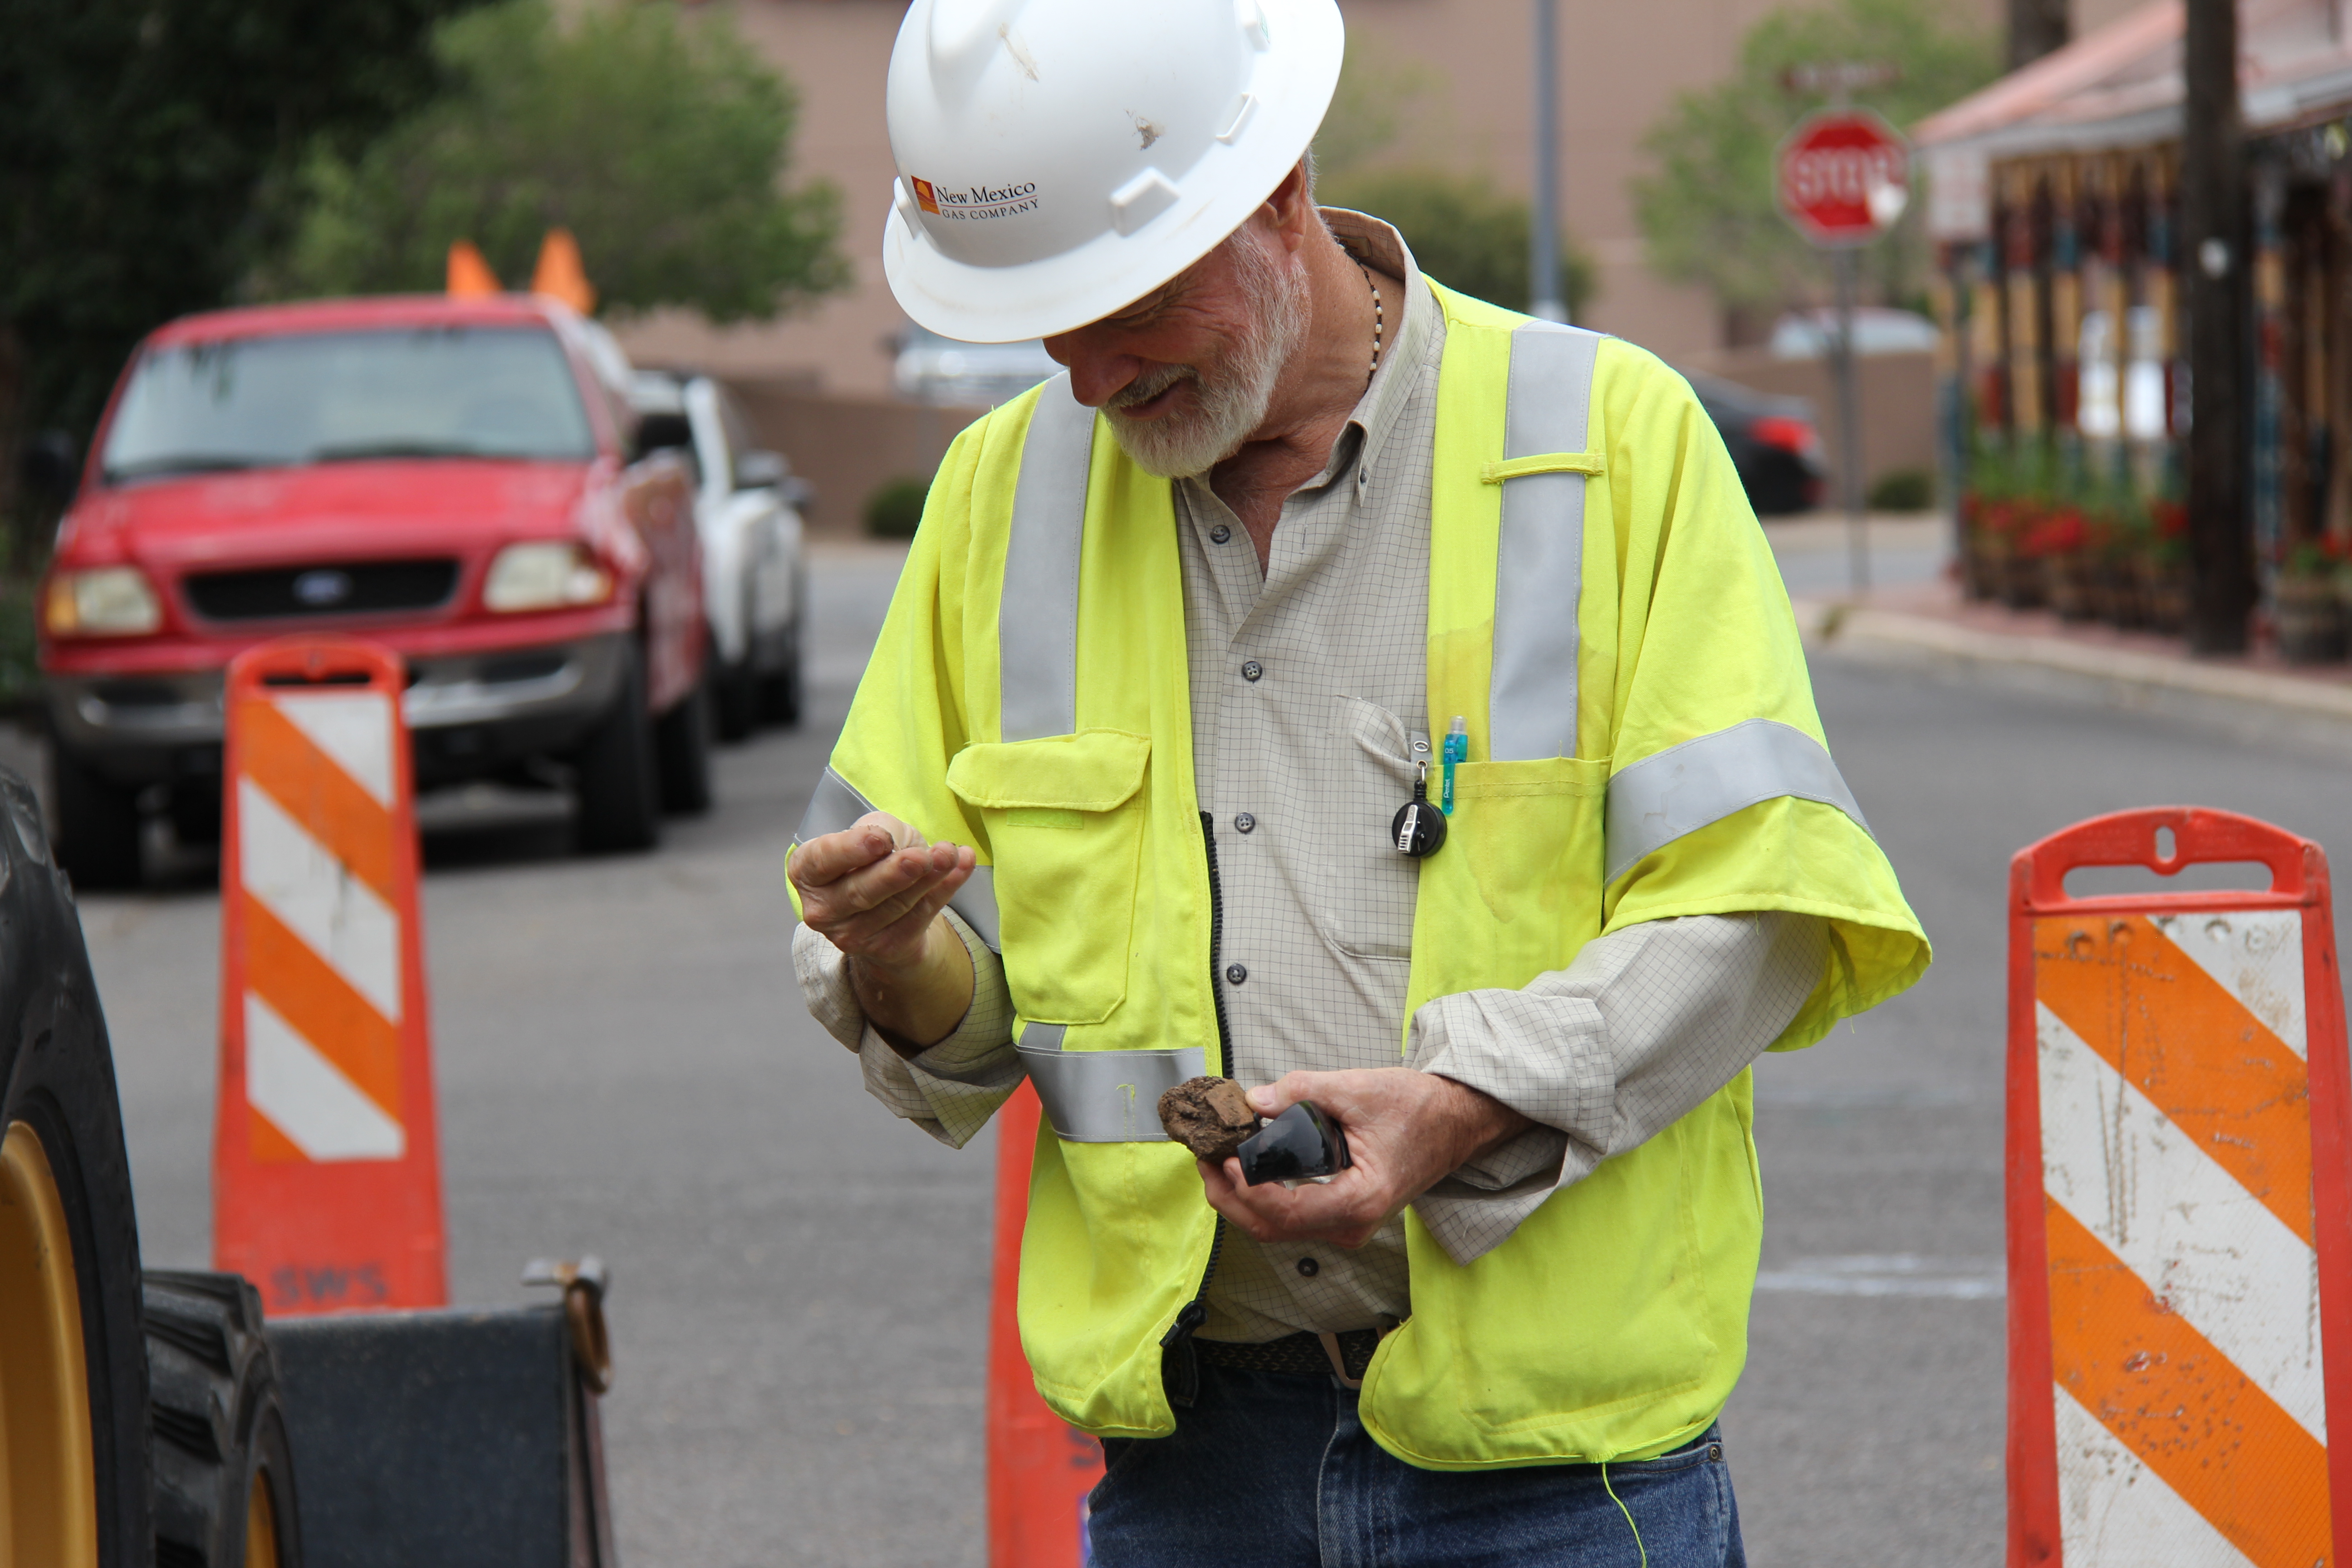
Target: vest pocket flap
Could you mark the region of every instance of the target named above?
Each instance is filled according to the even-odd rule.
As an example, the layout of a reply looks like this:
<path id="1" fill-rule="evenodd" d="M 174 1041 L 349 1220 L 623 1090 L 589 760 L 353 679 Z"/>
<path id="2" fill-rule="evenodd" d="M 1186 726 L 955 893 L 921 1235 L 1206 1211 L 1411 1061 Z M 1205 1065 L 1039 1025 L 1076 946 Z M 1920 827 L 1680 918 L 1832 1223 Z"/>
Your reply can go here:
<path id="1" fill-rule="evenodd" d="M 1067 735 L 1015 742 L 975 743 L 965 748 L 950 761 L 945 781 L 965 803 L 981 809 L 1024 809 L 1106 812 L 1124 805 L 1140 787 L 1150 756 L 1150 741 L 1146 735 L 1096 728 Z"/>

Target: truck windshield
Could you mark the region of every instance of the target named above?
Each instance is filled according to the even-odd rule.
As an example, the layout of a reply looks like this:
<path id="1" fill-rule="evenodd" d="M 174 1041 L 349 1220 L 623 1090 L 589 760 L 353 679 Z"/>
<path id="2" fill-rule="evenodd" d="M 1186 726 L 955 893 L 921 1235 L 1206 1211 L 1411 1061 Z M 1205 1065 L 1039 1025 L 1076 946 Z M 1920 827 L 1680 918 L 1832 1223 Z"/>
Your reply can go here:
<path id="1" fill-rule="evenodd" d="M 584 461 L 595 456 L 594 442 L 574 376 L 555 336 L 542 328 L 431 327 L 247 337 L 170 347 L 144 355 L 136 368 L 108 435 L 102 466 L 108 483 L 205 472 L 391 458 L 488 458 Z"/>

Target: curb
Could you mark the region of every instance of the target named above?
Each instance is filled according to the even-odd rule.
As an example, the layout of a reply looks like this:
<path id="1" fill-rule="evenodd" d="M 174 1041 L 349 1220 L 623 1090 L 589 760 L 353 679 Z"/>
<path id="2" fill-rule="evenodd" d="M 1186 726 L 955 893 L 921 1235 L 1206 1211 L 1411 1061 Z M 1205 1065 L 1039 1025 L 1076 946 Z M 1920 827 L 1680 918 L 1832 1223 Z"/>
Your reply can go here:
<path id="1" fill-rule="evenodd" d="M 2352 723 L 2352 683 L 2320 680 L 2081 643 L 2037 634 L 1993 634 L 1960 626 L 1935 617 L 1820 600 L 1800 600 L 1793 603 L 1801 630 L 1810 646 L 1875 642 L 1973 663 L 2050 671 L 2149 693 L 2172 693 L 2233 703 L 2252 703 L 2285 712 Z"/>

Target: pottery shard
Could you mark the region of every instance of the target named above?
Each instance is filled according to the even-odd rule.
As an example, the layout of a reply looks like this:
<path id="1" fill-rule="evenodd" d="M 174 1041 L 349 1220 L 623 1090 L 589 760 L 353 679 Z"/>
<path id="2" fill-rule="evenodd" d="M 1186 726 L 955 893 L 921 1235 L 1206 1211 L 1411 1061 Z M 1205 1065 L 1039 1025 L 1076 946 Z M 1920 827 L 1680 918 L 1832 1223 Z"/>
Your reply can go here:
<path id="1" fill-rule="evenodd" d="M 1240 1144 L 1260 1129 L 1260 1119 L 1250 1108 L 1241 1087 L 1230 1079 L 1200 1076 L 1164 1091 L 1157 1105 L 1160 1118 L 1170 1137 L 1203 1160 L 1219 1163 L 1234 1152 Z"/>

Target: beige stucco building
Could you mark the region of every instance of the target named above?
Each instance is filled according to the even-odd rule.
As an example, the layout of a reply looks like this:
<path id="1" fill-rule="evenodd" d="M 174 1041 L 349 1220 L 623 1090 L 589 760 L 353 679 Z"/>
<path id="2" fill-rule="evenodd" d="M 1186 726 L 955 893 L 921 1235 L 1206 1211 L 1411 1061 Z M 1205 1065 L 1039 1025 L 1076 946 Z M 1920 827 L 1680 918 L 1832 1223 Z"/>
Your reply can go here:
<path id="1" fill-rule="evenodd" d="M 849 500 L 866 492 L 877 458 L 819 450 L 840 437 L 810 423 L 822 405 L 862 404 L 867 413 L 846 427 L 866 431 L 893 422 L 872 403 L 890 396 L 889 339 L 906 325 L 880 274 L 878 249 L 893 178 L 881 101 L 886 66 L 906 0 L 710 0 L 698 10 L 723 14 L 799 89 L 802 103 L 793 177 L 824 176 L 841 189 L 855 287 L 797 318 L 719 331 L 676 315 L 634 323 L 623 335 L 642 360 L 699 363 L 753 392 L 779 444 L 789 443 L 804 469 L 844 463 L 831 493 Z M 1629 183 L 1645 166 L 1641 140 L 1681 91 L 1706 87 L 1730 73 L 1744 33 L 1786 0 L 1559 0 L 1563 208 L 1569 227 L 1597 265 L 1599 294 L 1585 323 L 1628 338 L 1685 365 L 1719 367 L 1721 318 L 1705 291 L 1664 281 L 1646 268 Z M 1482 172 L 1506 189 L 1526 190 L 1532 164 L 1531 0 L 1343 0 L 1352 60 L 1370 65 L 1373 77 L 1412 80 L 1403 136 L 1382 157 Z M 932 447 L 934 417 L 897 432 L 891 472 L 924 466 L 913 448 Z M 2078 31 L 2127 9 L 2133 0 L 2074 0 Z M 1950 0 L 1950 9 L 1997 26 L 2002 0 Z"/>
<path id="2" fill-rule="evenodd" d="M 879 273 L 878 247 L 893 174 L 883 119 L 882 79 L 904 0 L 712 0 L 799 89 L 803 110 L 795 148 L 797 173 L 830 178 L 844 194 L 847 246 L 858 271 L 855 289 L 790 321 L 717 331 L 677 319 L 641 323 L 626 335 L 634 350 L 665 358 L 696 360 L 717 371 L 770 381 L 790 379 L 831 395 L 885 395 L 891 369 L 881 342 L 904 323 Z M 1713 83 L 1731 69 L 1741 36 L 1780 0 L 1560 0 L 1563 195 L 1568 226 L 1598 264 L 1600 292 L 1590 323 L 1677 357 L 1713 348 L 1720 332 L 1717 314 L 1704 292 L 1663 282 L 1645 268 L 1627 181 L 1642 168 L 1641 138 L 1679 91 Z M 1405 141 L 1389 155 L 1486 172 L 1506 188 L 1525 189 L 1531 174 L 1530 0 L 1342 0 L 1353 53 L 1419 79 Z M 2000 0 L 1957 0 L 1961 7 L 1995 18 Z"/>

